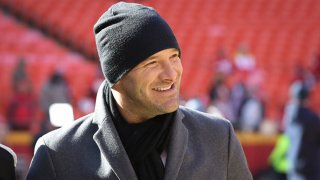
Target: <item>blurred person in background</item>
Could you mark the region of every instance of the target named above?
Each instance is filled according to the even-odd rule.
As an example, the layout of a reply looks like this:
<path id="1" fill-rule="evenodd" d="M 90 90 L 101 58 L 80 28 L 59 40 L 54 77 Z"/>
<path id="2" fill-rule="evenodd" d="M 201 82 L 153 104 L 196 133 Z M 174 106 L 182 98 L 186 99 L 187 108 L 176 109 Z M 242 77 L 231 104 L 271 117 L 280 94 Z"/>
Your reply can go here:
<path id="1" fill-rule="evenodd" d="M 300 103 L 299 94 L 300 90 L 303 85 L 301 81 L 300 80 L 296 80 L 298 81 L 294 81 L 290 86 L 289 91 L 289 99 L 285 106 L 284 110 L 283 119 L 282 129 L 286 129 L 291 122 L 295 117 Z"/>
<path id="2" fill-rule="evenodd" d="M 121 2 L 113 5 L 100 17 L 94 27 L 96 42 L 102 70 L 106 79 L 101 85 L 96 98 L 95 112 L 77 120 L 71 125 L 60 128 L 41 137 L 38 141 L 27 179 L 128 179 L 132 180 L 175 179 L 226 179 L 230 180 L 243 179 L 248 180 L 252 179 L 242 147 L 237 139 L 230 122 L 210 115 L 179 106 L 179 98 L 180 83 L 183 70 L 180 58 L 181 52 L 177 41 L 171 29 L 164 19 L 152 8 L 138 4 Z"/>
<path id="3" fill-rule="evenodd" d="M 288 174 L 288 180 L 316 180 L 320 179 L 320 130 L 320 120 L 316 113 L 313 112 L 309 106 L 309 89 L 302 83 L 299 84 L 301 85 L 296 87 L 297 96 L 297 100 L 295 108 L 291 109 L 292 111 L 289 117 L 292 119 L 287 119 L 285 130 L 285 132 L 289 138 L 290 144 L 287 156 L 289 165 Z"/>
<path id="4" fill-rule="evenodd" d="M 244 43 L 241 43 L 238 47 L 235 54 L 234 59 L 235 66 L 238 71 L 243 72 L 250 72 L 254 70 L 256 66 L 256 62 L 255 58 L 251 53 L 248 46 Z"/>
<path id="5" fill-rule="evenodd" d="M 30 82 L 26 80 L 20 79 L 17 83 L 17 89 L 15 89 L 13 96 L 9 103 L 7 110 L 6 118 L 7 118 L 10 130 L 26 130 L 26 131 L 30 130 L 31 125 L 34 120 L 35 120 L 36 116 L 36 106 L 37 102 L 34 95 L 33 94 L 30 86 Z"/>
<path id="6" fill-rule="evenodd" d="M 271 171 L 268 177 L 271 179 L 269 180 L 287 180 L 287 173 L 289 164 L 287 158 L 287 152 L 290 145 L 290 142 L 288 137 L 285 133 L 281 132 L 277 139 L 276 143 L 268 159 L 268 163 L 269 163 L 271 167 Z"/>
<path id="7" fill-rule="evenodd" d="M 248 131 L 256 131 L 261 130 L 260 128 L 265 118 L 265 104 L 264 99 L 265 95 L 264 92 L 263 87 L 265 80 L 265 75 L 263 70 L 259 69 L 255 69 L 255 70 L 251 72 L 249 76 L 247 77 L 245 82 L 244 85 L 244 101 L 242 101 L 242 105 L 240 107 L 240 111 L 239 115 L 240 121 L 239 123 L 242 129 Z"/>
<path id="8" fill-rule="evenodd" d="M 230 89 L 224 84 L 217 87 L 216 92 L 216 97 L 214 101 L 212 103 L 226 119 L 230 120 L 232 124 L 235 124 L 235 115 L 232 107 L 230 95 Z"/>
<path id="9" fill-rule="evenodd" d="M 69 87 L 67 81 L 66 81 L 63 73 L 61 69 L 57 69 L 51 74 L 50 79 L 46 82 L 41 91 L 40 98 L 40 103 L 42 110 L 44 113 L 44 118 L 43 122 L 41 126 L 41 133 L 39 134 L 44 134 L 52 129 L 50 121 L 49 112 L 49 110 L 50 106 L 56 103 L 67 103 L 71 104 L 71 96 Z"/>
<path id="10" fill-rule="evenodd" d="M 264 102 L 262 97 L 261 90 L 257 87 L 248 87 L 248 97 L 246 101 L 244 103 L 241 111 L 240 122 L 241 129 L 245 131 L 252 132 L 258 131 L 261 124 L 265 117 L 265 109 Z"/>
<path id="11" fill-rule="evenodd" d="M 233 72 L 233 65 L 231 61 L 227 56 L 224 47 L 223 49 L 222 47 L 218 49 L 215 61 L 214 62 L 214 70 L 217 76 L 221 77 L 226 78 Z"/>
<path id="12" fill-rule="evenodd" d="M 211 102 L 215 101 L 218 97 L 217 98 L 218 94 L 217 94 L 218 92 L 218 88 L 219 90 L 220 86 L 225 86 L 225 79 L 223 77 L 219 76 L 215 76 L 212 78 L 212 82 L 209 92 L 209 97 Z"/>
<path id="13" fill-rule="evenodd" d="M 218 76 L 217 78 L 216 76 L 212 79 L 214 79 L 213 83 L 209 92 L 210 101 L 209 104 L 210 110 L 212 106 L 213 107 L 216 108 L 223 117 L 231 121 L 231 122 L 234 126 L 236 122 L 235 112 L 233 110 L 231 98 L 231 93 L 229 88 L 226 84 L 224 77 Z"/>
<path id="14" fill-rule="evenodd" d="M 13 73 L 12 78 L 12 87 L 13 95 L 8 105 L 6 113 L 6 119 L 8 120 L 9 128 L 12 130 L 24 130 L 28 131 L 35 120 L 36 116 L 37 108 L 37 100 L 34 94 L 32 84 L 26 72 L 26 65 L 24 59 L 21 59 L 18 63 Z"/>
<path id="15" fill-rule="evenodd" d="M 238 80 L 231 88 L 231 94 L 230 96 L 232 108 L 235 116 L 235 123 L 234 127 L 237 129 L 240 129 L 240 124 L 241 119 L 240 119 L 243 107 L 248 98 L 248 92 L 247 88 L 245 84 L 242 80 Z"/>

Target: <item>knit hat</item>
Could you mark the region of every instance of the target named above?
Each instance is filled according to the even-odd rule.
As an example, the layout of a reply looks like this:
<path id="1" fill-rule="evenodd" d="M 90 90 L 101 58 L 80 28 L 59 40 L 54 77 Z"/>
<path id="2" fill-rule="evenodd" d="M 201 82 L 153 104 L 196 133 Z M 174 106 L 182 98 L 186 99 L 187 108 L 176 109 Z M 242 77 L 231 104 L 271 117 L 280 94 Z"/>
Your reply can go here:
<path id="1" fill-rule="evenodd" d="M 152 8 L 140 4 L 120 2 L 111 6 L 99 19 L 94 26 L 94 30 L 97 49 L 103 73 L 110 87 L 111 87 L 117 82 L 134 67 L 152 55 L 164 49 L 173 48 L 180 50 L 178 43 L 171 29 L 164 19 Z"/>

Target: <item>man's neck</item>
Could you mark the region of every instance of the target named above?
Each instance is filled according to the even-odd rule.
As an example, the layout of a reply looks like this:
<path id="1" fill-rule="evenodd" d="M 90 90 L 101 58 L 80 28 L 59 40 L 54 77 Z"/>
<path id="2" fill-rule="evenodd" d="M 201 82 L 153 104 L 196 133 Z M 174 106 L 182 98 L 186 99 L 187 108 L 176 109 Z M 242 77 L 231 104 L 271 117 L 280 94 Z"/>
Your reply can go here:
<path id="1" fill-rule="evenodd" d="M 145 113 L 135 111 L 134 107 L 130 107 L 124 102 L 122 97 L 121 97 L 120 93 L 115 90 L 111 89 L 112 94 L 114 98 L 117 108 L 124 119 L 130 124 L 136 124 L 144 122 L 152 118 L 156 116 L 154 116 L 148 115 Z M 147 115 L 143 115 L 145 114 Z"/>

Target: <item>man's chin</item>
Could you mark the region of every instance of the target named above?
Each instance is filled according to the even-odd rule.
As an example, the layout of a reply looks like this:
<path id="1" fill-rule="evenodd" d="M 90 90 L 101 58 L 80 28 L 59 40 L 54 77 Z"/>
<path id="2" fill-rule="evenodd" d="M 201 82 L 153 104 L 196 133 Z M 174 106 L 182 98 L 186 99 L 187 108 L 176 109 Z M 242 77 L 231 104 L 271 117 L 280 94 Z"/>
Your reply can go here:
<path id="1" fill-rule="evenodd" d="M 163 114 L 167 113 L 171 113 L 174 112 L 179 108 L 179 104 L 178 103 L 170 106 L 166 106 L 168 107 L 163 108 Z"/>
<path id="2" fill-rule="evenodd" d="M 179 108 L 179 99 L 176 98 L 176 97 L 172 97 L 167 99 L 166 100 L 162 99 L 157 100 L 159 101 L 154 101 L 153 103 L 153 107 L 155 108 L 154 110 L 158 111 L 158 113 L 162 114 L 171 113 L 175 111 Z"/>

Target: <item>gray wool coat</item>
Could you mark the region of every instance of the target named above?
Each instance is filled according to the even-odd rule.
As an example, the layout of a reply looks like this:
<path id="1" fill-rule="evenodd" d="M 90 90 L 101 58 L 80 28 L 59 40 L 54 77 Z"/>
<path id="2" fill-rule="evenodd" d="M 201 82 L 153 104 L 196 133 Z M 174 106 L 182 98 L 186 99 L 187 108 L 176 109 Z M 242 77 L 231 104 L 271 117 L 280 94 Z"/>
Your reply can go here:
<path id="1" fill-rule="evenodd" d="M 30 167 L 27 180 L 38 180 L 42 179 L 51 180 L 89 180 L 93 179 L 128 180 L 137 180 L 136 175 L 112 121 L 107 115 L 105 111 L 106 106 L 103 97 L 103 88 L 100 88 L 97 97 L 95 112 L 77 120 L 72 125 L 63 127 L 47 134 L 40 138 L 37 143 L 34 156 Z M 185 108 L 181 106 L 178 110 L 174 119 L 171 138 L 167 150 L 164 180 L 173 180 L 177 179 L 182 180 L 251 180 L 252 177 L 247 165 L 246 159 L 242 148 L 236 137 L 230 122 L 210 115 Z"/>

